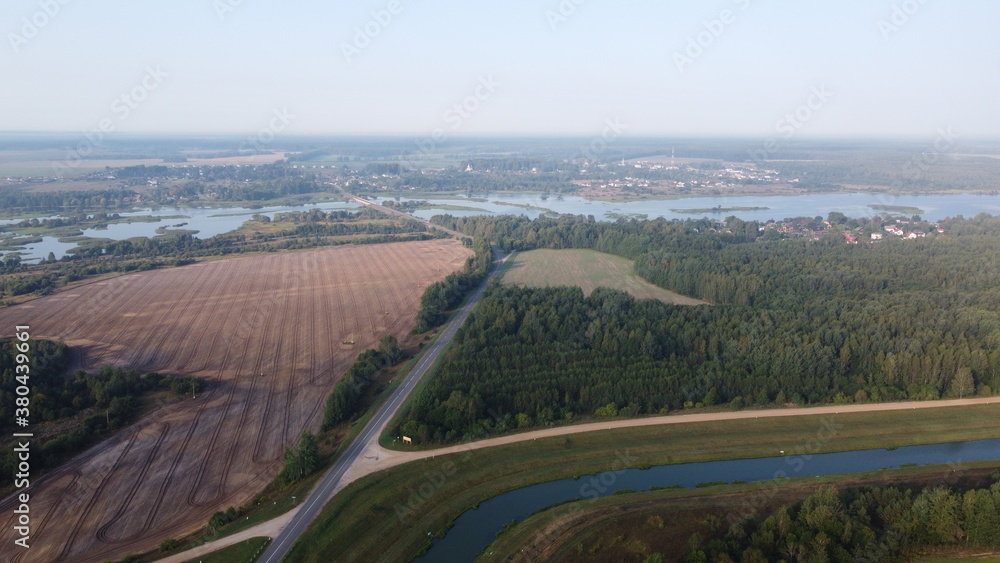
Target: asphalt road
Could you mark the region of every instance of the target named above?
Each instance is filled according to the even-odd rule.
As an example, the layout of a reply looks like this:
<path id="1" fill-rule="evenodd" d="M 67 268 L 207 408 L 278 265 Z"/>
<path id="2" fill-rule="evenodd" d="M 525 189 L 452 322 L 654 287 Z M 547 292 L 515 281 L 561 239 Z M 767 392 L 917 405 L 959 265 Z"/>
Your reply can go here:
<path id="1" fill-rule="evenodd" d="M 407 219 L 415 220 L 424 224 L 430 228 L 439 230 L 459 238 L 470 238 L 469 235 L 440 226 L 420 217 L 381 205 L 369 200 L 355 196 L 341 190 L 342 193 L 352 201 L 368 207 L 374 208 L 384 213 L 389 215 Z"/>
<path id="2" fill-rule="evenodd" d="M 301 508 L 289 524 L 274 540 L 258 561 L 266 563 L 277 563 L 284 557 L 329 500 L 337 485 L 351 467 L 357 462 L 367 445 L 378 438 L 383 429 L 395 415 L 409 395 L 451 341 L 458 329 L 465 321 L 482 296 L 489 281 L 498 274 L 503 262 L 495 251 L 494 267 L 488 277 L 447 325 L 433 344 L 424 352 L 423 356 L 388 400 L 384 404 L 328 472 L 319 484 L 303 502 Z"/>

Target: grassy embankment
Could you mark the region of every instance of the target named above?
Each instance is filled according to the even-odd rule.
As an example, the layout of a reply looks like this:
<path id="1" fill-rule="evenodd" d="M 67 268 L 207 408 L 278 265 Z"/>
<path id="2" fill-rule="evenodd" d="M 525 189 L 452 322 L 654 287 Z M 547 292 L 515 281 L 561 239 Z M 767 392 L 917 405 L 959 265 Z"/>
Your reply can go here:
<path id="1" fill-rule="evenodd" d="M 489 210 L 476 207 L 450 204 L 428 202 L 424 202 L 417 206 L 415 210 L 432 210 L 455 211 L 466 211 L 489 214 Z"/>
<path id="2" fill-rule="evenodd" d="M 831 485 L 840 489 L 863 486 L 881 487 L 890 484 L 915 490 L 941 485 L 980 488 L 988 487 L 998 461 L 962 463 L 958 473 L 950 466 L 939 465 L 880 470 L 848 475 L 792 478 L 779 483 L 757 483 L 722 485 L 709 488 L 665 490 L 611 496 L 568 503 L 546 509 L 511 527 L 499 535 L 497 541 L 484 550 L 479 561 L 524 561 L 523 553 L 529 554 L 528 559 L 588 561 L 640 561 L 651 554 L 661 553 L 667 561 L 683 560 L 690 536 L 697 533 L 703 537 L 715 537 L 725 532 L 731 524 L 745 517 L 763 518 L 783 506 L 793 505 L 825 486 Z M 940 553 L 958 557 L 971 550 L 959 548 Z M 982 548 L 971 552 L 983 553 Z"/>
<path id="3" fill-rule="evenodd" d="M 242 563 L 255 561 L 263 552 L 272 539 L 261 537 L 257 537 L 239 543 L 206 555 L 200 556 L 193 560 L 199 563 L 230 563 L 237 562 Z"/>
<path id="4" fill-rule="evenodd" d="M 610 430 L 539 440 L 443 456 L 406 464 L 358 480 L 336 496 L 291 552 L 289 561 L 326 561 L 335 553 L 340 561 L 362 561 L 378 559 L 407 560 L 424 551 L 435 536 L 442 536 L 456 517 L 481 502 L 506 491 L 550 480 L 599 473 L 607 470 L 677 463 L 775 456 L 780 449 L 792 453 L 821 453 L 1000 437 L 1000 429 L 993 423 L 1000 414 L 1000 405 L 982 405 L 973 407 L 760 419 Z M 831 425 L 837 430 L 829 436 Z"/>
<path id="5" fill-rule="evenodd" d="M 769 207 L 750 207 L 740 206 L 728 207 L 716 206 L 718 207 L 706 208 L 682 209 L 672 209 L 670 210 L 679 213 L 697 215 L 716 214 L 737 212 L 746 211 L 762 211 L 769 210 Z"/>
<path id="6" fill-rule="evenodd" d="M 883 211 L 895 213 L 899 213 L 909 215 L 920 215 L 926 213 L 926 211 L 917 207 L 909 206 L 887 205 L 873 204 L 869 204 L 868 207 L 877 211 Z"/>

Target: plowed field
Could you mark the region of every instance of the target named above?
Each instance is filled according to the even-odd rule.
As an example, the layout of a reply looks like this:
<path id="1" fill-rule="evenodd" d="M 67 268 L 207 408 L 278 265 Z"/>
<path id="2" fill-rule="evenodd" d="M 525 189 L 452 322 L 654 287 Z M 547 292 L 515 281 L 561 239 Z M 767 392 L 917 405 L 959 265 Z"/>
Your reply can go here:
<path id="1" fill-rule="evenodd" d="M 31 480 L 31 549 L 13 548 L 13 497 L 0 502 L 0 541 L 7 561 L 101 561 L 152 548 L 163 541 L 203 526 L 214 511 L 245 503 L 281 470 L 283 450 L 294 443 L 303 429 L 317 430 L 326 394 L 358 354 L 389 333 L 401 338 L 412 326 L 422 292 L 431 283 L 460 268 L 471 252 L 456 241 L 434 241 L 358 246 L 241 258 L 125 276 L 92 284 L 0 311 L 0 328 L 29 324 L 33 338 L 60 339 L 81 351 L 80 366 L 90 371 L 108 365 L 211 379 L 205 394 L 164 407 L 42 478 Z"/>

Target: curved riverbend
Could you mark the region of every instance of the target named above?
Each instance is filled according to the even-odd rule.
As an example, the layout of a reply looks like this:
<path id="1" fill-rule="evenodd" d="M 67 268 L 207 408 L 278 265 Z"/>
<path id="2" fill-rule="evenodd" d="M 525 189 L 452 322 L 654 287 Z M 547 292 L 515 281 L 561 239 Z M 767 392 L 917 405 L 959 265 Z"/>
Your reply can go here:
<path id="1" fill-rule="evenodd" d="M 651 488 L 675 485 L 694 488 L 698 483 L 743 481 L 752 482 L 788 477 L 818 476 L 855 473 L 914 464 L 957 464 L 962 462 L 1000 459 L 1000 438 L 963 442 L 901 447 L 893 450 L 879 449 L 810 455 L 801 455 L 656 466 L 649 469 L 626 469 L 585 476 L 575 479 L 563 479 L 525 487 L 493 497 L 461 515 L 443 539 L 435 541 L 427 554 L 415 561 L 430 562 L 472 561 L 490 543 L 506 524 L 514 520 L 522 521 L 534 513 L 547 507 L 569 501 L 610 495 L 621 490 L 645 491 Z M 623 467 L 629 460 L 622 460 Z"/>

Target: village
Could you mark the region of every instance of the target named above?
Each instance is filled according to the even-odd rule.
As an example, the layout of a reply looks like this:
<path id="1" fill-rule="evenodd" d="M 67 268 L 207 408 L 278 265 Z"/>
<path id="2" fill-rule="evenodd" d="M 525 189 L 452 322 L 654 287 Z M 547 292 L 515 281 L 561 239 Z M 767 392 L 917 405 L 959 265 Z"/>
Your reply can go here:
<path id="1" fill-rule="evenodd" d="M 925 238 L 930 234 L 935 236 L 944 234 L 945 230 L 940 223 L 923 221 L 916 217 L 912 219 L 896 218 L 882 218 L 877 216 L 871 219 L 859 221 L 853 219 L 842 223 L 818 218 L 787 219 L 781 222 L 769 221 L 759 228 L 763 240 L 782 238 L 810 238 L 816 241 L 831 233 L 841 233 L 846 243 L 855 244 L 865 241 L 872 243 L 894 237 L 904 240 L 913 240 Z"/>

